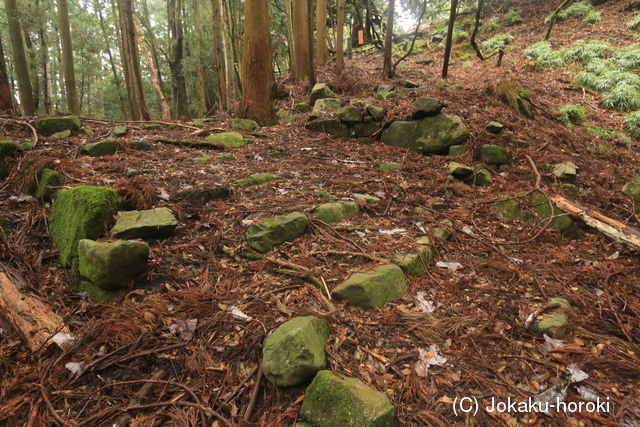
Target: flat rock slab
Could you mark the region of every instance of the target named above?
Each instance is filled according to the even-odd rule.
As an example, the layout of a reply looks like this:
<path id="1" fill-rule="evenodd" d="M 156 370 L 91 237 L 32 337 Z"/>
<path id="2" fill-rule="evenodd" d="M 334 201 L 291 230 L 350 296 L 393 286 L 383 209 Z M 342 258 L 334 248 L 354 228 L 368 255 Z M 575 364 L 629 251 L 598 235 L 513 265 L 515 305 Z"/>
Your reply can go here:
<path id="1" fill-rule="evenodd" d="M 212 134 L 207 137 L 207 141 L 215 145 L 220 145 L 226 147 L 241 147 L 245 145 L 245 142 L 243 137 L 240 133 L 236 132 L 223 132 L 221 133 Z"/>
<path id="2" fill-rule="evenodd" d="M 285 216 L 281 216 L 264 220 L 251 225 L 246 232 L 246 238 L 250 247 L 259 252 L 264 253 L 285 242 L 291 241 L 300 236 L 305 232 L 308 225 L 308 218 L 302 212 L 293 212 Z"/>
<path id="3" fill-rule="evenodd" d="M 170 209 L 163 207 L 149 210 L 135 211 L 124 211 L 119 213 L 116 223 L 110 232 L 111 236 L 122 239 L 155 238 L 163 238 L 171 236 L 175 231 L 178 224 L 177 220 Z"/>
<path id="4" fill-rule="evenodd" d="M 78 117 L 70 115 L 71 116 L 56 117 L 52 117 L 35 120 L 32 124 L 39 134 L 46 136 L 50 136 L 56 133 L 67 130 L 74 130 L 80 128 L 81 124 L 80 120 Z"/>
<path id="5" fill-rule="evenodd" d="M 116 153 L 118 146 L 118 142 L 114 140 L 108 140 L 104 141 L 101 141 L 84 145 L 79 149 L 80 153 L 94 157 L 98 157 L 112 155 Z"/>
<path id="6" fill-rule="evenodd" d="M 107 290 L 113 290 L 127 287 L 132 280 L 147 270 L 149 251 L 149 246 L 146 242 L 133 241 L 98 242 L 83 238 L 78 244 L 79 271 L 81 276 L 86 279 L 94 285 Z"/>
<path id="7" fill-rule="evenodd" d="M 352 202 L 334 202 L 332 203 L 327 203 L 319 205 L 314 212 L 314 216 L 318 219 L 326 223 L 332 223 L 349 218 L 359 210 L 356 204 Z"/>
<path id="8" fill-rule="evenodd" d="M 284 323 L 265 339 L 263 351 L 262 370 L 267 379 L 278 386 L 285 387 L 303 384 L 309 380 L 320 370 L 326 367 L 326 357 L 324 345 L 329 335 L 329 328 L 323 321 L 314 316 L 307 316 L 294 318 Z"/>
<path id="9" fill-rule="evenodd" d="M 431 97 L 423 97 L 415 100 L 412 105 L 412 111 L 411 118 L 415 120 L 437 115 L 441 112 L 445 105 L 441 101 Z"/>
<path id="10" fill-rule="evenodd" d="M 305 392 L 305 397 L 301 407 L 300 413 L 305 420 L 317 426 L 363 426 L 387 427 L 392 425 L 395 417 L 395 409 L 386 395 L 370 387 L 358 379 L 339 376 L 328 370 L 323 370 L 318 373 Z"/>
<path id="11" fill-rule="evenodd" d="M 382 306 L 387 302 L 399 299 L 407 289 L 406 281 L 401 268 L 394 264 L 388 264 L 376 268 L 368 272 L 354 274 L 334 288 L 332 292 L 333 296 L 339 299 L 344 300 L 351 305 L 367 308 L 372 308 Z"/>
<path id="12" fill-rule="evenodd" d="M 102 237 L 106 230 L 106 226 L 111 223 L 122 202 L 122 198 L 115 190 L 106 187 L 84 186 L 78 186 L 72 188 L 59 191 L 56 196 L 51 206 L 49 230 L 53 244 L 60 250 L 60 262 L 65 266 L 71 266 L 75 268 L 78 242 L 82 239 L 96 239 Z"/>

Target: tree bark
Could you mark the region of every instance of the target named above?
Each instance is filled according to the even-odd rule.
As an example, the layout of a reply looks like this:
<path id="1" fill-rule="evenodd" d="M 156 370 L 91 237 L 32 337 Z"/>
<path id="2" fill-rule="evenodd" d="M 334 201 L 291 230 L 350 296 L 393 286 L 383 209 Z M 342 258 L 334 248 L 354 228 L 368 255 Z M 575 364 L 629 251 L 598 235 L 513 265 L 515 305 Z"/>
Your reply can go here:
<path id="1" fill-rule="evenodd" d="M 262 0 L 245 0 L 245 30 L 243 43 L 242 76 L 243 80 L 242 85 L 243 89 L 240 108 L 240 116 L 255 120 L 262 125 L 270 125 L 273 121 L 272 82 L 273 75 L 269 20 L 269 2 Z"/>
<path id="2" fill-rule="evenodd" d="M 168 61 L 171 72 L 173 94 L 174 116 L 180 119 L 184 119 L 189 115 L 188 110 L 186 83 L 183 70 L 184 48 L 184 37 L 182 17 L 182 0 L 167 0 L 167 9 L 169 30 L 169 34 L 171 42 L 171 52 Z"/>
<path id="3" fill-rule="evenodd" d="M 392 78 L 394 74 L 392 63 L 393 32 L 394 21 L 395 5 L 395 0 L 389 0 L 389 3 L 387 15 L 387 22 L 385 38 L 384 57 L 383 73 L 383 77 L 388 78 Z"/>
<path id="4" fill-rule="evenodd" d="M 310 57 L 312 53 L 310 50 L 310 39 L 308 17 L 308 0 L 292 0 L 291 6 L 292 20 L 293 38 L 295 39 L 294 48 L 294 61 L 293 76 L 294 80 L 299 81 L 309 77 L 311 71 L 309 67 L 310 63 Z"/>
<path id="5" fill-rule="evenodd" d="M 314 0 L 307 0 L 307 13 L 308 35 L 309 33 L 308 41 L 308 45 L 309 53 L 308 57 L 309 81 L 309 91 L 315 85 L 316 81 L 315 73 L 314 52 L 314 17 Z"/>
<path id="6" fill-rule="evenodd" d="M 200 9 L 198 6 L 200 0 L 193 0 L 194 27 L 195 45 L 196 68 L 196 72 L 198 81 L 198 86 L 197 84 L 200 112 L 201 116 L 205 114 L 210 110 L 210 104 L 207 97 L 207 74 L 205 71 L 205 67 L 203 55 L 202 26 Z"/>
<path id="7" fill-rule="evenodd" d="M 212 0 L 213 22 L 213 39 L 216 63 L 216 74 L 217 76 L 219 108 L 225 112 L 228 108 L 228 98 L 227 83 L 228 79 L 226 71 L 226 56 L 223 50 L 225 44 L 223 40 L 224 34 L 224 27 L 222 15 L 224 11 L 222 4 L 222 0 Z"/>
<path id="8" fill-rule="evenodd" d="M 344 72 L 344 29 L 345 7 L 345 0 L 337 0 L 337 26 L 336 49 L 336 73 L 340 75 Z"/>
<path id="9" fill-rule="evenodd" d="M 2 40 L 0 38 L 0 111 L 4 113 L 14 113 L 13 97 L 9 80 L 7 72 L 5 56 L 4 52 L 4 48 Z"/>
<path id="10" fill-rule="evenodd" d="M 450 16 L 449 19 L 448 26 L 446 43 L 443 62 L 442 74 L 442 78 L 446 79 L 448 75 L 448 71 L 453 39 L 452 41 L 457 8 L 458 0 L 451 0 Z"/>
<path id="11" fill-rule="evenodd" d="M 80 105 L 78 97 L 75 76 L 72 45 L 69 21 L 67 0 L 57 0 L 57 9 L 58 23 L 62 49 L 62 57 L 64 78 L 67 98 L 67 104 L 69 109 L 72 114 L 76 115 L 80 115 Z"/>
<path id="12" fill-rule="evenodd" d="M 117 70 L 111 49 L 108 35 L 102 12 L 102 5 L 98 4 L 98 0 L 94 0 L 94 6 L 98 15 L 100 26 L 104 41 L 107 55 L 109 60 L 110 65 L 113 75 L 119 101 L 122 110 L 125 115 L 127 111 L 127 106 L 122 92 L 121 83 Z"/>
<path id="13" fill-rule="evenodd" d="M 48 54 L 48 44 L 45 29 L 45 24 L 41 22 L 38 31 L 38 37 L 40 45 L 40 65 L 42 69 L 42 81 L 43 83 L 42 88 L 44 109 L 47 114 L 52 114 L 53 112 L 51 100 L 51 93 L 49 83 Z M 44 13 L 48 13 L 48 7 L 46 2 L 45 5 Z M 36 5 L 38 8 L 40 0 L 36 0 Z"/>
<path id="14" fill-rule="evenodd" d="M 18 86 L 20 102 L 23 115 L 31 116 L 35 114 L 35 105 L 33 97 L 31 81 L 29 77 L 28 68 L 24 46 L 22 38 L 21 27 L 18 14 L 16 0 L 5 0 L 5 9 L 7 16 L 8 25 L 13 55 L 14 65 Z"/>
<path id="15" fill-rule="evenodd" d="M 316 38 L 315 61 L 317 67 L 325 66 L 328 52 L 327 45 L 327 0 L 317 0 L 316 15 Z"/>

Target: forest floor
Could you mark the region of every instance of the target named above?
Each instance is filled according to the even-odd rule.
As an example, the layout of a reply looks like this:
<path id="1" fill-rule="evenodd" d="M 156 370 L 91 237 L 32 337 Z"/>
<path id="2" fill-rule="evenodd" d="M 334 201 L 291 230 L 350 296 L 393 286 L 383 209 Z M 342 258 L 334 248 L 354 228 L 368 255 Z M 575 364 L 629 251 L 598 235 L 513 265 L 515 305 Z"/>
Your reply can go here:
<path id="1" fill-rule="evenodd" d="M 470 129 L 472 150 L 453 159 L 472 165 L 480 145 L 494 142 L 507 148 L 512 156 L 508 173 L 496 174 L 489 188 L 448 183 L 448 156 L 425 156 L 377 142 L 338 138 L 304 130 L 305 115 L 297 113 L 294 124 L 261 128 L 247 146 L 225 150 L 236 157 L 232 162 L 218 159 L 220 152 L 151 142 L 155 138 L 202 140 L 202 130 L 182 128 L 147 131 L 132 122 L 125 140 L 150 140 L 151 151 L 135 151 L 122 144 L 116 155 L 98 158 L 78 155 L 78 146 L 107 138 L 113 124 L 84 119 L 96 133 L 59 140 L 44 138 L 25 156 L 46 159 L 67 177 L 67 186 L 82 184 L 110 186 L 122 191 L 131 210 L 169 206 L 181 222 L 174 237 L 152 243 L 149 273 L 122 301 L 99 306 L 80 293 L 67 269 L 60 267 L 47 230 L 48 205 L 19 194 L 22 173 L 17 166 L 0 191 L 0 211 L 16 228 L 0 246 L 3 269 L 65 319 L 76 339 L 72 348 L 30 352 L 8 324 L 0 322 L 0 423 L 7 425 L 110 425 L 122 412 L 132 415 L 132 426 L 233 424 L 292 425 L 297 419 L 305 388 L 278 389 L 259 375 L 263 338 L 278 325 L 296 315 L 316 315 L 326 321 L 332 331 L 326 345 L 329 369 L 358 378 L 389 396 L 396 408 L 399 425 L 640 425 L 640 267 L 637 253 L 581 223 L 585 238 L 568 241 L 542 223 L 530 224 L 498 218 L 492 204 L 500 197 L 536 190 L 536 172 L 546 193 L 561 194 L 546 165 L 570 160 L 579 166 L 577 202 L 634 227 L 640 226 L 633 201 L 620 188 L 640 171 L 639 147 L 620 138 L 597 139 L 578 127 L 569 131 L 554 118 L 555 109 L 565 103 L 586 104 L 590 124 L 622 131 L 622 114 L 599 108 L 599 95 L 581 90 L 563 70 L 525 71 L 524 47 L 540 39 L 543 28 L 538 1 L 522 5 L 526 26 L 510 27 L 517 49 L 508 52 L 501 67 L 472 58 L 472 67 L 454 59 L 447 84 L 438 84 L 441 51 L 437 50 L 409 57 L 399 68 L 401 76 L 421 83 L 416 92 L 444 100 L 447 113 L 461 116 Z M 350 274 L 378 264 L 363 256 L 321 254 L 325 251 L 364 252 L 371 257 L 390 258 L 411 248 L 417 238 L 446 223 L 454 230 L 449 241 L 437 241 L 437 261 L 461 263 L 457 271 L 430 266 L 425 276 L 408 279 L 409 289 L 402 299 L 368 311 L 343 305 L 287 270 L 322 278 L 330 289 Z M 308 212 L 324 200 L 315 191 L 324 190 L 342 199 L 363 192 L 382 199 L 331 229 L 316 225 L 304 236 L 276 248 L 260 261 L 236 256 L 246 248 L 244 233 L 251 222 L 297 210 Z M 478 412 L 476 416 L 454 415 L 453 399 L 469 396 L 500 399 L 533 397 L 554 386 L 567 391 L 567 401 L 584 401 L 597 396 L 610 402 L 610 412 L 555 414 Z M 348 62 L 345 77 L 337 78 L 328 67 L 317 79 L 331 85 L 341 99 L 372 97 L 381 80 L 381 53 L 370 51 Z M 634 40 L 620 23 L 629 19 L 615 0 L 600 7 L 604 20 L 589 28 L 569 21 L 559 24 L 551 40 L 558 44 L 597 38 L 623 44 Z M 554 297 L 566 298 L 572 305 L 569 335 L 561 342 L 548 341 L 525 326 L 526 319 Z M 485 93 L 485 86 L 506 74 L 529 92 L 538 112 L 535 119 L 524 118 Z M 232 186 L 233 196 L 196 208 L 175 198 L 181 191 L 218 184 Z M 402 97 L 378 102 L 388 110 L 387 118 L 406 118 L 414 97 Z M 255 172 L 273 172 L 278 179 L 255 187 L 237 188 L 232 183 Z M 420 350 L 435 344 L 445 363 L 419 370 Z M 280 109 L 307 98 L 304 87 L 286 83 L 291 97 L 278 101 Z M 30 140 L 29 131 L 5 125 L 3 139 Z M 506 124 L 506 130 L 497 137 L 484 129 L 489 120 Z M 171 332 L 190 319 L 197 319 L 195 331 Z M 211 126 L 230 128 L 231 116 L 217 116 Z M 64 366 L 69 362 L 83 363 L 83 372 L 75 376 Z M 129 168 L 157 171 L 131 178 L 124 176 Z M 576 367 L 589 376 L 578 384 L 570 381 Z M 134 400 L 147 383 L 154 390 L 141 401 Z M 399 162 L 398 170 L 384 171 L 379 164 Z M 431 203 L 444 200 L 448 209 L 432 210 Z M 211 156 L 211 164 L 196 164 L 196 157 Z M 434 66 L 416 64 L 433 58 Z M 610 150 L 596 149 L 597 142 Z"/>

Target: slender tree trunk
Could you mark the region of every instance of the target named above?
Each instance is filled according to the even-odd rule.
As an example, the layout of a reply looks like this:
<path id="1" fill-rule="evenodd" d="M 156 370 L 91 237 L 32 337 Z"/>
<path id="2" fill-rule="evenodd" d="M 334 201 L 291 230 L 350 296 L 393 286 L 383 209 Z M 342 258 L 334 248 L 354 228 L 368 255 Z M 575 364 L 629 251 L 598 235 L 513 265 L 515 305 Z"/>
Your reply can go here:
<path id="1" fill-rule="evenodd" d="M 12 113 L 14 109 L 13 97 L 8 77 L 3 43 L 0 38 L 0 111 L 7 113 Z"/>
<path id="2" fill-rule="evenodd" d="M 311 41 L 310 43 L 311 36 L 309 33 L 308 0 L 292 0 L 291 8 L 292 12 L 293 36 L 295 40 L 294 49 L 294 70 L 293 79 L 299 81 L 311 76 L 311 71 L 309 67 L 310 63 L 310 57 L 313 53 L 310 49 Z"/>
<path id="3" fill-rule="evenodd" d="M 450 56 L 451 54 L 453 33 L 455 22 L 458 0 L 451 0 L 450 15 L 448 25 L 447 36 L 445 49 L 444 56 L 442 72 L 442 78 L 446 79 L 448 75 L 448 71 Z"/>
<path id="4" fill-rule="evenodd" d="M 37 112 L 39 108 L 40 96 L 40 89 L 37 66 L 37 55 L 30 34 L 25 26 L 21 25 L 23 35 L 23 39 L 25 44 L 26 52 L 29 56 L 29 60 L 27 64 L 29 68 L 29 77 L 32 84 L 32 90 L 34 102 L 35 111 Z"/>
<path id="5" fill-rule="evenodd" d="M 344 71 L 344 30 L 345 8 L 345 0 L 337 0 L 337 19 L 336 56 L 336 70 L 337 74 L 341 75 Z"/>
<path id="6" fill-rule="evenodd" d="M 296 74 L 295 68 L 296 64 L 295 59 L 295 45 L 297 42 L 295 38 L 293 27 L 292 0 L 285 0 L 286 8 L 287 38 L 288 44 L 289 62 L 289 66 L 290 72 L 292 76 Z"/>
<path id="7" fill-rule="evenodd" d="M 395 6 L 395 0 L 389 0 L 386 31 L 385 37 L 384 58 L 383 77 L 388 78 L 392 78 L 394 74 L 392 60 L 393 34 Z"/>
<path id="8" fill-rule="evenodd" d="M 121 83 L 117 70 L 111 49 L 108 35 L 102 12 L 102 5 L 98 4 L 98 0 L 94 0 L 94 7 L 98 15 L 101 30 L 103 38 L 105 45 L 105 49 L 108 57 L 111 70 L 112 71 L 119 101 L 121 108 L 124 114 L 126 114 L 127 108 L 125 100 L 122 92 Z M 114 18 L 118 16 L 115 14 Z"/>
<path id="9" fill-rule="evenodd" d="M 184 48 L 184 37 L 182 17 L 182 0 L 167 0 L 167 7 L 169 30 L 169 34 L 171 41 L 171 52 L 169 60 L 169 66 L 171 70 L 174 110 L 174 116 L 180 119 L 184 119 L 189 115 L 188 111 L 186 82 L 183 70 Z"/>
<path id="10" fill-rule="evenodd" d="M 316 54 L 315 61 L 317 67 L 325 66 L 328 52 L 327 47 L 327 0 L 317 0 L 316 15 L 316 45 L 315 54 Z"/>
<path id="11" fill-rule="evenodd" d="M 62 48 L 62 60 L 68 107 L 71 113 L 76 115 L 80 115 L 80 105 L 77 92 L 73 58 L 73 50 L 71 40 L 67 0 L 57 0 L 57 8 L 58 24 Z"/>
<path id="12" fill-rule="evenodd" d="M 308 57 L 309 81 L 310 85 L 309 90 L 315 85 L 316 81 L 315 73 L 314 54 L 314 20 L 314 0 L 307 0 L 307 14 L 308 32 L 309 36 L 308 40 L 309 46 L 308 45 L 309 53 Z"/>
<path id="13" fill-rule="evenodd" d="M 6 11 L 11 44 L 12 48 L 14 65 L 18 85 L 21 108 L 24 115 L 31 116 L 35 114 L 35 106 L 31 83 L 29 76 L 24 45 L 22 38 L 21 26 L 17 9 L 16 0 L 5 0 L 5 11 Z"/>
<path id="14" fill-rule="evenodd" d="M 149 44 L 150 50 L 153 60 L 155 69 L 157 70 L 158 79 L 163 93 L 166 93 L 161 72 L 156 39 L 155 34 L 151 26 L 149 10 L 148 9 L 147 0 L 141 0 L 142 14 L 142 22 L 141 22 L 147 33 L 146 36 Z"/>
<path id="15" fill-rule="evenodd" d="M 223 42 L 224 32 L 224 27 L 222 15 L 224 11 L 222 4 L 222 0 L 212 0 L 213 22 L 213 41 L 215 53 L 216 70 L 218 89 L 219 108 L 225 112 L 228 108 L 227 76 L 225 63 L 226 55 L 224 55 L 223 50 L 225 43 Z"/>
<path id="16" fill-rule="evenodd" d="M 201 114 L 205 114 L 210 110 L 211 106 L 207 94 L 207 74 L 205 71 L 205 66 L 203 54 L 203 41 L 201 15 L 199 4 L 199 0 L 193 0 L 194 17 L 195 55 L 197 60 L 196 71 L 198 79 L 198 84 L 197 88 Z"/>
<path id="17" fill-rule="evenodd" d="M 46 114 L 52 114 L 53 110 L 52 111 L 51 95 L 49 83 L 48 56 L 48 44 L 44 24 L 40 23 L 38 30 L 38 36 L 40 47 L 40 55 L 39 59 L 42 72 L 42 89 L 44 110 Z M 44 13 L 48 13 L 48 3 L 45 3 Z M 40 0 L 36 0 L 36 6 L 39 7 Z"/>
<path id="18" fill-rule="evenodd" d="M 162 120 L 167 121 L 171 121 L 171 113 L 169 105 L 163 92 L 153 60 L 144 40 L 144 35 L 139 21 L 134 15 L 134 23 L 136 28 L 138 45 L 144 57 L 151 76 L 151 82 L 156 94 L 162 113 Z"/>
<path id="19" fill-rule="evenodd" d="M 273 75 L 269 20 L 269 2 L 262 0 L 245 0 L 245 30 L 243 44 L 243 59 L 242 64 L 243 90 L 240 111 L 242 117 L 254 119 L 263 126 L 273 123 L 272 81 Z"/>
<path id="20" fill-rule="evenodd" d="M 241 94 L 242 88 L 241 77 L 238 68 L 240 61 L 238 54 L 237 41 L 240 37 L 236 30 L 236 24 L 233 15 L 233 11 L 231 7 L 231 2 L 225 0 L 223 3 L 226 4 L 227 8 L 225 15 L 226 19 L 227 31 L 229 35 L 228 42 L 231 52 L 233 60 L 232 63 L 234 77 L 235 75 L 235 80 L 233 80 L 236 84 L 238 90 Z M 231 73 L 226 73 L 231 77 Z"/>

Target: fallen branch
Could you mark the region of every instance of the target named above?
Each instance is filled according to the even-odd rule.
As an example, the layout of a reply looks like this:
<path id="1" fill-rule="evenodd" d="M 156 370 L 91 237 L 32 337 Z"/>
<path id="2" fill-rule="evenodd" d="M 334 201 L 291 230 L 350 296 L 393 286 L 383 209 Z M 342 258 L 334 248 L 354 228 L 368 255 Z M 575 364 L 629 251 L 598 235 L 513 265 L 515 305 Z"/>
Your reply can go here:
<path id="1" fill-rule="evenodd" d="M 24 340 L 31 351 L 36 352 L 54 342 L 53 337 L 58 334 L 65 334 L 72 335 L 61 317 L 54 313 L 49 306 L 35 297 L 20 292 L 15 283 L 11 281 L 4 272 L 0 272 L 0 313 L 16 330 Z"/>

